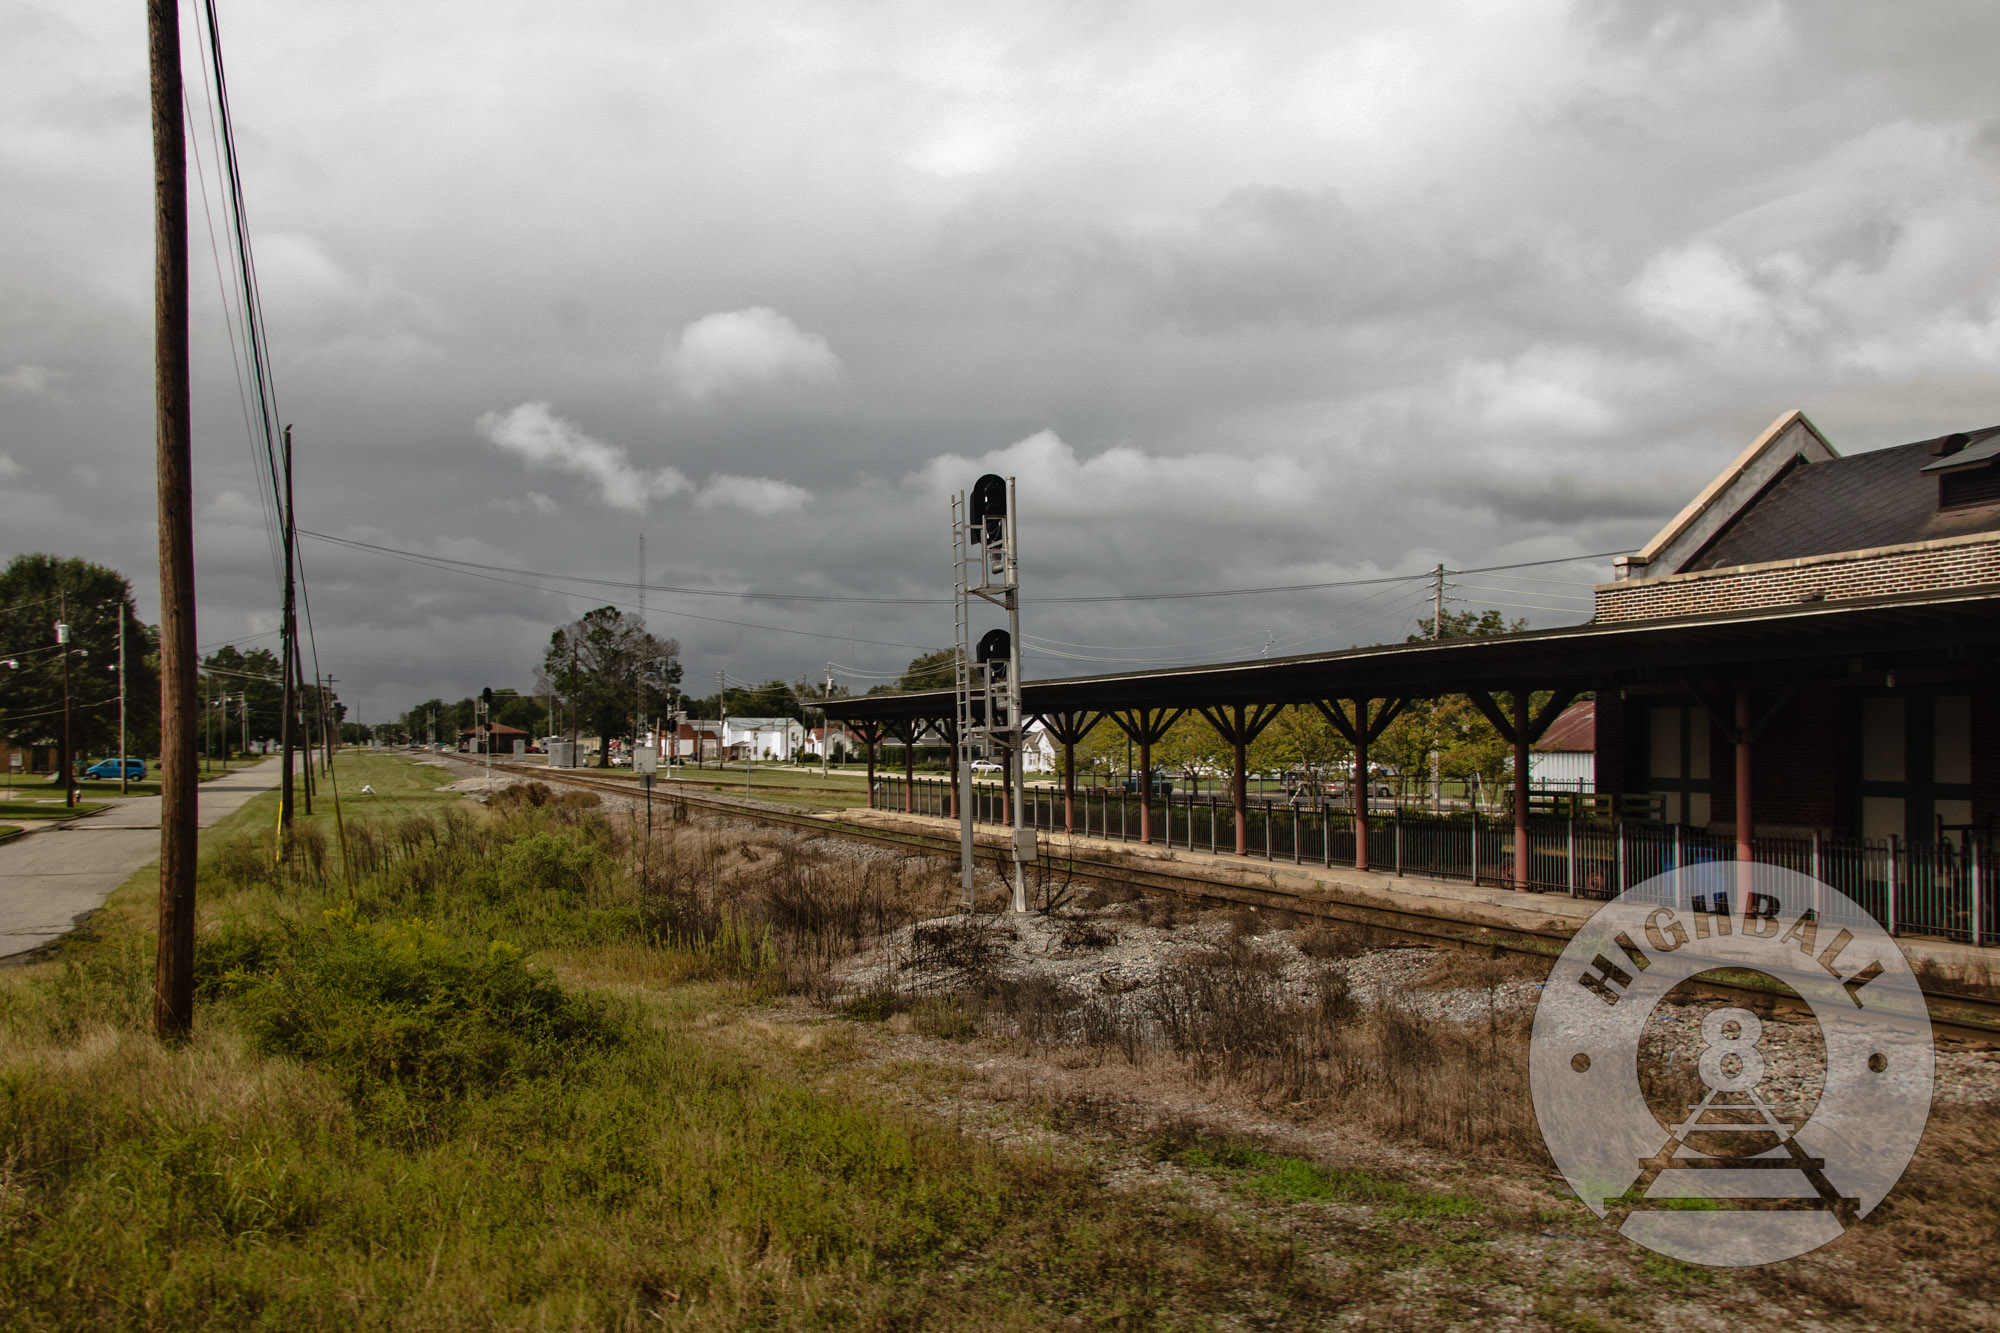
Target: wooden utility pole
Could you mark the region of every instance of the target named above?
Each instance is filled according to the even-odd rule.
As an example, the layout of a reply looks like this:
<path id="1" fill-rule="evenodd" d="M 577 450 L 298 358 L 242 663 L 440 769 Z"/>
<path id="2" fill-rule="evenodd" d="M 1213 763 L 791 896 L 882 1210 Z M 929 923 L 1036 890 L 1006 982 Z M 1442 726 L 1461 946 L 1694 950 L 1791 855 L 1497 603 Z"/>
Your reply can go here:
<path id="1" fill-rule="evenodd" d="M 121 796 L 128 792 L 127 762 L 126 642 L 125 605 L 122 597 L 115 604 L 116 621 L 118 629 L 118 661 L 117 665 L 119 698 L 119 763 Z"/>
<path id="2" fill-rule="evenodd" d="M 193 538 L 186 190 L 180 43 L 177 0 L 147 0 L 155 190 L 155 346 L 157 514 L 159 548 L 162 795 L 159 911 L 154 1004 L 154 1031 L 164 1040 L 185 1040 L 191 1031 L 194 989 L 195 893 L 197 838 L 196 722 L 198 716 Z"/>
<path id="3" fill-rule="evenodd" d="M 312 759 L 314 743 L 310 713 L 305 709 L 305 692 L 301 651 L 295 656 L 292 668 L 293 687 L 296 713 L 295 717 L 300 755 L 299 776 L 299 793 L 305 815 L 312 816 L 315 787 Z"/>
<path id="4" fill-rule="evenodd" d="M 322 733 L 324 744 L 324 772 L 331 774 L 337 737 L 338 720 L 335 712 L 333 690 L 336 678 L 325 676 L 320 700 L 323 718 Z"/>
<path id="5" fill-rule="evenodd" d="M 282 766 L 279 818 L 281 859 L 289 857 L 289 843 L 294 817 L 295 710 L 298 702 L 294 685 L 298 659 L 296 639 L 295 592 L 295 556 L 296 528 L 294 507 L 291 428 L 288 424 L 283 435 L 284 529 L 284 581 L 282 618 L 283 640 L 283 677 L 280 726 Z"/>
<path id="6" fill-rule="evenodd" d="M 72 807 L 76 804 L 75 773 L 71 725 L 71 698 L 69 628 L 67 621 L 65 592 L 58 589 L 58 618 L 54 627 L 57 646 L 61 655 L 62 717 L 60 756 L 63 781 L 65 807 Z"/>

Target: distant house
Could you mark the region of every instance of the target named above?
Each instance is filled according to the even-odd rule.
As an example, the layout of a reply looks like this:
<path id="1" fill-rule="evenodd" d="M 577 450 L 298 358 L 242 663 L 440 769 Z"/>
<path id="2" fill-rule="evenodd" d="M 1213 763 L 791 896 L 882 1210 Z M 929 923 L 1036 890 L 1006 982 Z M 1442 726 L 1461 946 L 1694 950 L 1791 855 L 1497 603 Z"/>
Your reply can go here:
<path id="1" fill-rule="evenodd" d="M 1025 772 L 1055 772 L 1059 762 L 1060 748 L 1040 719 L 1032 719 L 1027 724 L 1022 755 L 1022 767 Z"/>
<path id="2" fill-rule="evenodd" d="M 861 744 L 842 728 L 814 727 L 809 732 L 808 750 L 815 755 L 825 755 L 835 762 L 844 762 L 861 749 Z"/>
<path id="3" fill-rule="evenodd" d="M 680 721 L 670 739 L 669 757 L 704 761 L 717 759 L 721 752 L 721 723 L 711 720 Z"/>
<path id="4" fill-rule="evenodd" d="M 1572 704 L 1556 717 L 1542 737 L 1531 748 L 1529 769 L 1531 785 L 1567 791 L 1589 792 L 1594 789 L 1595 765 L 1595 700 L 1584 700 Z"/>
<path id="5" fill-rule="evenodd" d="M 804 724 L 794 719 L 783 717 L 731 717 L 723 720 L 723 743 L 730 757 L 781 762 L 790 760 L 804 749 L 808 732 Z"/>
<path id="6" fill-rule="evenodd" d="M 59 767 L 59 748 L 53 745 L 16 745 L 0 739 L 0 771 L 16 774 L 32 774 L 55 773 Z"/>
<path id="7" fill-rule="evenodd" d="M 512 754 L 514 750 L 514 741 L 518 738 L 525 741 L 530 734 L 524 730 L 492 722 L 483 727 L 479 726 L 462 729 L 459 733 L 458 750 L 462 752 L 479 754 L 488 752 L 481 742 L 482 731 L 491 735 L 491 752 L 501 754 Z"/>

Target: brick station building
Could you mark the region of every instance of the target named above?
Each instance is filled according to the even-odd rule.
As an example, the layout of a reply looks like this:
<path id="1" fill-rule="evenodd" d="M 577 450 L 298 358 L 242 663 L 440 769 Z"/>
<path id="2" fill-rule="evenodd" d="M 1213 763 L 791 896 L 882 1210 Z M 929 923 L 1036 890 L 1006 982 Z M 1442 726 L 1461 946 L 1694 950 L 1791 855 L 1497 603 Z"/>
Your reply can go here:
<path id="1" fill-rule="evenodd" d="M 1594 624 L 1612 626 L 1940 595 L 1957 596 L 2000 585 L 2000 426 L 1842 458 L 1801 412 L 1781 417 L 1635 555 L 1619 560 L 1614 581 L 1596 588 Z M 1989 830 L 2000 807 L 2000 703 L 1991 648 L 1966 642 L 1909 660 L 1874 653 L 1798 664 L 1754 688 L 1749 726 L 1755 733 L 1758 832 L 1958 843 L 1973 826 Z M 1735 701 L 1709 682 L 1677 678 L 1629 682 L 1597 700 L 1598 790 L 1656 795 L 1664 822 L 1735 832 Z"/>

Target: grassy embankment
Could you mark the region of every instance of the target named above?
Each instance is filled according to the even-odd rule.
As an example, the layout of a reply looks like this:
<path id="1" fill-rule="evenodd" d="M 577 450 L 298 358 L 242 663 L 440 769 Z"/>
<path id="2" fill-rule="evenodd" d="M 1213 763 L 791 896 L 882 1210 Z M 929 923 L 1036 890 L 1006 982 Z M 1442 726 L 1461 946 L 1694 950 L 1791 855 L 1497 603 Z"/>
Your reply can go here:
<path id="1" fill-rule="evenodd" d="M 815 893 L 810 865 L 780 873 L 752 928 L 702 890 L 727 853 L 714 837 L 635 849 L 617 821 L 560 801 L 480 811 L 429 793 L 436 773 L 387 755 L 341 761 L 355 883 L 342 884 L 322 799 L 291 870 L 275 870 L 268 842 L 274 797 L 261 797 L 209 836 L 203 859 L 197 1036 L 185 1049 L 162 1048 L 147 1035 L 154 875 L 140 874 L 49 960 L 0 974 L 0 1319 L 8 1328 L 381 1327 L 1045 1327 L 1052 1323 L 1189 1326 L 1256 1309 L 1291 1316 L 1333 1300 L 1290 1242 L 1253 1223 L 1209 1215 L 1156 1191 L 1105 1192 L 1087 1168 L 1047 1153 L 1008 1153 L 927 1122 L 808 1089 L 785 1059 L 768 1065 L 707 1034 L 719 1020 L 775 990 L 802 985 L 859 930 L 900 920 L 930 888 L 900 869 L 843 880 L 836 894 Z"/>
<path id="2" fill-rule="evenodd" d="M 1330 1320 L 1475 1326 L 1506 1315 L 1550 1329 L 1645 1325 L 1683 1299 L 1757 1327 L 1789 1326 L 1808 1310 L 1837 1326 L 1944 1326 L 1993 1297 L 1980 1242 L 2000 1215 L 1981 1122 L 1942 1116 L 1898 1195 L 1830 1255 L 1739 1278 L 1683 1268 L 1593 1233 L 1589 1214 L 1549 1185 L 1519 1075 L 1518 1030 L 1357 1010 L 1331 971 L 1366 941 L 1321 928 L 1299 946 L 1328 972 L 1309 1005 L 1295 998 L 1251 933 L 1186 953 L 1139 1008 L 981 965 L 1002 923 L 940 922 L 909 937 L 910 963 L 932 954 L 956 984 L 873 990 L 814 1020 L 773 1022 L 760 1003 L 790 991 L 829 1003 L 828 964 L 954 897 L 949 868 L 668 814 L 647 844 L 632 817 L 546 797 L 485 811 L 430 790 L 443 775 L 387 755 L 342 758 L 354 886 L 342 882 L 323 795 L 291 871 L 276 874 L 266 840 L 275 798 L 262 797 L 210 838 L 205 860 L 197 1039 L 166 1051 L 146 1037 L 153 885 L 141 874 L 50 961 L 0 974 L 0 1327 L 782 1327 L 1319 1326 Z M 886 1059 L 881 1036 L 899 1025 L 985 1062 L 991 1053 L 1090 1075 L 1084 1092 L 1047 1099 L 1035 1143 L 1112 1145 L 1098 1160 L 1155 1164 L 1118 1184 L 1068 1148 L 1006 1149 L 890 1100 L 934 1083 L 943 1109 L 967 1072 L 948 1062 Z M 1136 1121 L 1097 1089 L 1161 1074 L 1429 1154 L 1427 1168 L 1331 1166 L 1203 1125 Z M 1493 985 L 1486 963 L 1459 959 L 1448 984 Z M 1078 949 L 1112 920 L 1073 917 Z M 1172 918 L 1172 902 L 1132 900 L 1149 922 Z"/>

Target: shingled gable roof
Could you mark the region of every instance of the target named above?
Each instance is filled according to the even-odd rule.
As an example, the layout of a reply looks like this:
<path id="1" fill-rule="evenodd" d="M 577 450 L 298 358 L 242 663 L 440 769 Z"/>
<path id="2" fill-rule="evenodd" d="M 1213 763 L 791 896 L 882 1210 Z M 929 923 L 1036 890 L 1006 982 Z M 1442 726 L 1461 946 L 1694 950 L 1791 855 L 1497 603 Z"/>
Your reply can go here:
<path id="1" fill-rule="evenodd" d="M 1794 409 L 1780 416 L 1769 427 L 1636 554 L 1617 560 L 1619 579 L 1656 577 L 1683 572 L 1715 538 L 1780 478 L 1798 466 L 1837 459 L 1839 455 L 1801 411 Z"/>
<path id="2" fill-rule="evenodd" d="M 1927 471 L 1936 462 L 1936 441 L 1926 440 L 1789 468 L 1764 489 L 1682 568 L 1706 570 L 1929 541 L 2000 529 L 2000 505 L 1940 510 L 1937 476 Z M 2000 426 L 1965 434 L 1974 446 L 2000 435 Z"/>
<path id="3" fill-rule="evenodd" d="M 2000 426 L 1842 457 L 1798 410 L 1782 416 L 1637 554 L 1620 562 L 1620 577 L 1640 579 L 1893 546 L 2000 530 L 2000 503 L 1939 509 L 1938 472 L 1984 465 L 2000 450 Z"/>

